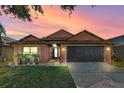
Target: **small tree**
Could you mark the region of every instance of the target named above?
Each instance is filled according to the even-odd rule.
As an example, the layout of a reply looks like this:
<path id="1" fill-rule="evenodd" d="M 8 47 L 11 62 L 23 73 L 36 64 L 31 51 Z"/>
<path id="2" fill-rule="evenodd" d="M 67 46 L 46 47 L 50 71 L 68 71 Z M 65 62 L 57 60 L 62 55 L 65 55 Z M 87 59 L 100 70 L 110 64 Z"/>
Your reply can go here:
<path id="1" fill-rule="evenodd" d="M 4 27 L 3 27 L 1 23 L 0 24 L 0 58 L 2 55 L 2 48 L 4 41 L 2 39 L 2 35 L 5 35 L 6 37 L 6 32 Z"/>

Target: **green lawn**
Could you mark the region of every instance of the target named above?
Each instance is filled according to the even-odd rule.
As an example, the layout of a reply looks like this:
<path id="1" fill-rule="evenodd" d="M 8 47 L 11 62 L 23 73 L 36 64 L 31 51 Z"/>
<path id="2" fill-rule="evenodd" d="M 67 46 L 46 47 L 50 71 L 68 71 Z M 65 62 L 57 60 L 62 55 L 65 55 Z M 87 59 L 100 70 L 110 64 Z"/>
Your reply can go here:
<path id="1" fill-rule="evenodd" d="M 113 60 L 111 64 L 119 67 L 124 67 L 124 61 L 120 61 L 118 62 L 114 61 Z"/>
<path id="2" fill-rule="evenodd" d="M 0 67 L 0 87 L 3 88 L 65 88 L 63 87 L 67 88 L 71 88 L 75 87 L 74 81 L 73 80 L 70 74 L 67 66 L 24 66 L 26 67 L 22 66 L 24 67 L 17 67 L 13 68 L 7 67 Z"/>

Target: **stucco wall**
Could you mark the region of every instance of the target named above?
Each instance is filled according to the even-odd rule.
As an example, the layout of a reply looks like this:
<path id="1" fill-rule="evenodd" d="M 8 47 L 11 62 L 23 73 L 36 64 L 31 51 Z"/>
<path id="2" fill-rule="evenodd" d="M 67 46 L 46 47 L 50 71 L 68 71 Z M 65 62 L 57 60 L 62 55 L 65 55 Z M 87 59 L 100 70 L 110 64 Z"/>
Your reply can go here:
<path id="1" fill-rule="evenodd" d="M 14 62 L 12 63 L 17 64 L 17 56 L 16 58 L 17 54 L 18 54 L 22 53 L 22 49 L 20 45 L 14 45 L 14 55 L 13 56 Z"/>
<path id="2" fill-rule="evenodd" d="M 66 62 L 66 54 L 67 48 L 66 50 L 66 45 L 62 44 L 60 46 L 60 62 Z"/>
<path id="3" fill-rule="evenodd" d="M 41 47 L 41 63 L 47 63 L 49 61 L 50 57 L 50 47 L 48 45 L 44 44 L 42 44 Z"/>
<path id="4" fill-rule="evenodd" d="M 40 59 L 40 63 L 47 63 L 50 59 L 50 48 L 47 44 L 43 44 L 35 45 L 25 44 L 27 45 L 15 45 L 14 48 L 14 54 L 13 59 L 14 57 L 14 63 L 16 64 L 17 63 L 17 59 L 16 56 L 18 53 L 22 53 L 22 47 L 25 46 L 37 46 L 39 50 L 37 51 L 39 51 Z M 66 62 L 67 49 L 66 46 L 68 46 L 64 44 L 60 44 L 60 62 Z M 111 46 L 105 46 L 104 49 L 104 61 L 110 63 L 111 61 Z M 109 49 L 110 50 L 107 49 L 108 47 Z"/>

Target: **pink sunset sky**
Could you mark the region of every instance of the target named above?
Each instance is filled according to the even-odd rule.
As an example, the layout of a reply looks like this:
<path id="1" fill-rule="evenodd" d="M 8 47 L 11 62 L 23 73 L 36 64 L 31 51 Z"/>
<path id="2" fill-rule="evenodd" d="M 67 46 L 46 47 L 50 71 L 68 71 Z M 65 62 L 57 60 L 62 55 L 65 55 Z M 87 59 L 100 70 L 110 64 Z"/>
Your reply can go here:
<path id="1" fill-rule="evenodd" d="M 97 6 L 93 8 L 92 9 L 90 5 L 85 6 L 84 5 L 80 6 L 76 6 L 74 11 L 70 18 L 69 19 L 68 13 L 57 7 L 60 7 L 58 6 L 42 6 L 42 7 L 45 12 L 44 16 L 41 14 L 40 13 L 37 19 L 35 19 L 33 15 L 33 21 L 32 22 L 28 22 L 22 21 L 18 19 L 11 18 L 7 16 L 0 16 L 0 21 L 5 28 L 6 30 L 7 36 L 15 39 L 19 39 L 27 35 L 32 34 L 40 38 L 44 37 L 50 34 L 59 30 L 60 29 L 64 29 L 74 34 L 84 30 L 85 29 L 105 39 L 106 39 L 121 35 L 124 35 L 124 6 Z M 33 14 L 34 16 L 34 12 L 32 10 L 32 16 Z"/>

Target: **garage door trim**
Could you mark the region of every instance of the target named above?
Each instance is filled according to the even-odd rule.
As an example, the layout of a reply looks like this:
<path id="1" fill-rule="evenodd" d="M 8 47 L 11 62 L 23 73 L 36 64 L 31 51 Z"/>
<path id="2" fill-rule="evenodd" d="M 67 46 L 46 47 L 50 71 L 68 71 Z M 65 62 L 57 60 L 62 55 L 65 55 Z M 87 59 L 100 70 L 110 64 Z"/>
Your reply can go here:
<path id="1" fill-rule="evenodd" d="M 68 47 L 71 47 L 72 46 L 72 47 L 75 46 L 76 47 L 76 46 L 80 46 L 81 49 L 81 46 L 82 46 L 82 50 L 83 50 L 83 46 L 85 48 L 85 46 L 87 47 L 95 47 L 96 46 L 96 47 L 102 47 L 102 51 L 101 48 L 99 48 L 97 51 L 103 52 L 99 54 L 98 52 L 98 56 L 100 56 L 98 57 L 99 59 L 97 59 L 97 56 L 95 56 L 94 57 L 89 55 L 89 57 L 92 57 L 93 59 L 89 59 L 89 60 L 93 60 L 94 63 L 94 60 L 102 60 L 101 62 L 104 62 L 104 46 L 103 45 L 96 45 L 94 44 L 94 45 L 81 45 L 80 43 L 79 45 L 66 45 L 66 49 L 67 49 L 67 51 L 66 51 L 66 62 L 68 62 L 68 53 L 67 53 L 69 50 L 68 50 Z M 76 53 L 79 50 L 75 48 L 74 49 L 76 49 Z M 77 56 L 77 58 L 80 57 L 81 58 L 81 56 Z M 82 55 L 86 55 L 82 53 Z M 84 58 L 85 60 L 87 60 L 87 58 L 86 59 Z M 77 60 L 80 60 L 80 59 L 77 59 Z M 78 61 L 75 61 L 75 62 L 78 62 Z M 91 49 L 92 52 L 93 50 Z M 86 57 L 88 57 L 88 55 Z M 94 48 L 97 49 L 97 48 Z M 89 61 L 92 62 L 92 61 Z M 87 49 L 87 48 L 86 48 Z M 86 52 L 86 51 L 85 51 Z M 94 58 L 95 57 L 95 58 Z M 100 58 L 99 57 L 100 57 Z M 75 58 L 76 59 L 76 58 Z M 81 59 L 82 60 L 82 59 Z M 96 62 L 97 62 L 97 61 Z"/>

